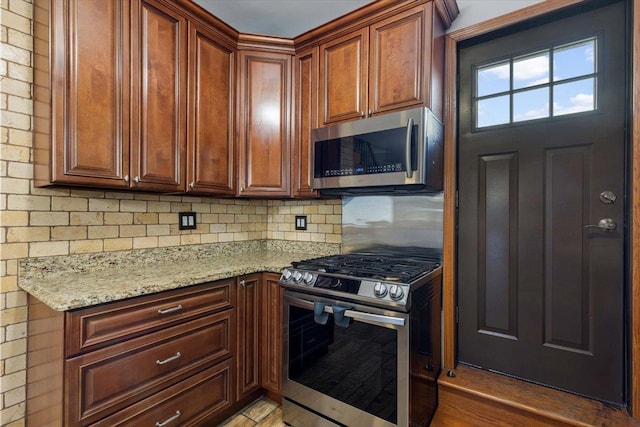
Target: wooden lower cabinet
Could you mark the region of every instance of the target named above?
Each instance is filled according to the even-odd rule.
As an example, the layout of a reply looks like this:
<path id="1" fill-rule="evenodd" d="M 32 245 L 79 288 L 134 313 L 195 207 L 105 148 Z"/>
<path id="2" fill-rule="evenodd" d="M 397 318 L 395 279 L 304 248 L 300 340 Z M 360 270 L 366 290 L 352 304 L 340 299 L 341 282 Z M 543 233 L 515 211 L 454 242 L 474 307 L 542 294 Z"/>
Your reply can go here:
<path id="1" fill-rule="evenodd" d="M 258 273 L 144 296 L 66 312 L 56 312 L 33 297 L 29 296 L 27 400 L 27 426 L 109 426 L 150 425 L 177 426 L 216 425 L 266 391 L 269 397 L 277 401 L 281 400 L 282 352 L 282 290 L 278 283 L 279 275 L 274 273 Z"/>
<path id="2" fill-rule="evenodd" d="M 270 392 L 270 396 L 276 400 L 281 399 L 282 388 L 283 344 L 283 295 L 284 289 L 279 284 L 280 275 L 272 273 L 264 273 L 261 291 L 261 305 L 262 309 L 261 318 L 260 346 L 261 360 L 261 383 L 262 387 Z"/>

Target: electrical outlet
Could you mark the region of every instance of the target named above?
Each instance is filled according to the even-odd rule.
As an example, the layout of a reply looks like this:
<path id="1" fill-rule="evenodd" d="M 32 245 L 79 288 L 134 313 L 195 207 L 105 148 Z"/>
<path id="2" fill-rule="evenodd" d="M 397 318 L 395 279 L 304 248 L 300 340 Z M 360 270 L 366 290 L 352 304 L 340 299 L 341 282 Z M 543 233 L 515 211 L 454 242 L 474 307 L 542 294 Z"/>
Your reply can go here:
<path id="1" fill-rule="evenodd" d="M 295 216 L 295 229 L 298 230 L 306 230 L 307 228 L 307 216 Z"/>
<path id="2" fill-rule="evenodd" d="M 179 230 L 188 229 L 196 229 L 196 216 L 195 212 L 179 212 Z"/>

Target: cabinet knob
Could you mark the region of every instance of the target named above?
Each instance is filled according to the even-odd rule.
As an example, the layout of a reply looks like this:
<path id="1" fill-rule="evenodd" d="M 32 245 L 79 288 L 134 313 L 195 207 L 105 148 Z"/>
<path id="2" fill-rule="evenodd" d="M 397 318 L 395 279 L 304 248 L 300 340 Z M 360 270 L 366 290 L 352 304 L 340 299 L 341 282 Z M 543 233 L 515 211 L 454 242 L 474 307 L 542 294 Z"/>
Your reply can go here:
<path id="1" fill-rule="evenodd" d="M 246 286 L 246 284 L 245 280 L 241 280 L 240 283 L 241 286 L 244 287 Z"/>
<path id="2" fill-rule="evenodd" d="M 369 109 L 368 114 L 368 116 L 371 116 L 372 115 L 372 111 L 373 110 Z"/>
<path id="3" fill-rule="evenodd" d="M 365 117 L 365 113 L 363 110 L 360 114 L 360 117 Z"/>
<path id="4" fill-rule="evenodd" d="M 133 179 L 134 183 L 136 183 L 136 184 L 140 182 L 140 180 L 139 176 L 135 176 Z"/>
<path id="5" fill-rule="evenodd" d="M 243 187 L 241 187 L 240 190 L 240 192 L 244 192 L 245 188 Z"/>
<path id="6" fill-rule="evenodd" d="M 127 183 L 131 180 L 130 179 L 129 175 L 125 175 L 124 178 L 124 182 L 128 182 Z"/>
<path id="7" fill-rule="evenodd" d="M 194 187 L 194 182 L 191 182 L 189 185 L 189 186 L 192 190 Z"/>

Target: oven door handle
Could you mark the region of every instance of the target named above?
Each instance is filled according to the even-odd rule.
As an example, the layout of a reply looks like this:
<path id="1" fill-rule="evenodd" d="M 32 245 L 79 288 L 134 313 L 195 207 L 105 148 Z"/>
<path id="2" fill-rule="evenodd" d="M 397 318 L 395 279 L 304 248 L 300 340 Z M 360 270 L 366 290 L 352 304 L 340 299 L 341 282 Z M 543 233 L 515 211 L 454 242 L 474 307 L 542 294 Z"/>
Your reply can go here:
<path id="1" fill-rule="evenodd" d="M 382 315 L 375 314 L 352 310 L 347 309 L 344 313 L 344 316 L 374 324 L 385 325 L 389 325 L 405 326 L 405 319 L 401 318 Z M 292 302 L 299 307 L 308 309 L 313 311 L 314 307 L 314 303 L 311 301 L 305 300 L 298 298 L 291 298 Z M 333 315 L 333 308 L 329 305 L 324 306 L 324 311 Z"/>

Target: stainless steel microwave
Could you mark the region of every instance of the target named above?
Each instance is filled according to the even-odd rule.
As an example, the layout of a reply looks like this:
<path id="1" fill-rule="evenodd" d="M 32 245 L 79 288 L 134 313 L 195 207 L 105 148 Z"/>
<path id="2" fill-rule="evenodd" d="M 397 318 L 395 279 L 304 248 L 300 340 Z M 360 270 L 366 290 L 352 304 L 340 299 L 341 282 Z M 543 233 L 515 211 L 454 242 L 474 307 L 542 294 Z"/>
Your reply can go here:
<path id="1" fill-rule="evenodd" d="M 345 194 L 368 192 L 369 193 L 412 192 L 417 191 L 432 192 L 443 191 L 443 131 L 442 124 L 428 108 L 422 107 L 316 129 L 312 130 L 313 154 L 313 188 L 326 193 Z"/>

